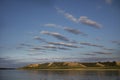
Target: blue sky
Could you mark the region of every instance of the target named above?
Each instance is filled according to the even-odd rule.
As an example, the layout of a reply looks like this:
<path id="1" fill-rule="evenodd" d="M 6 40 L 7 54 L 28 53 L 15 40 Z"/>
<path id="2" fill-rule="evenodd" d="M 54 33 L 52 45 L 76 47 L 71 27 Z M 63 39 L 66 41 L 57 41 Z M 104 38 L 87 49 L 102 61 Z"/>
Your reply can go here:
<path id="1" fill-rule="evenodd" d="M 0 67 L 17 67 L 25 65 L 31 63 L 56 62 L 54 61 L 71 61 L 86 62 L 91 61 L 89 62 L 98 61 L 111 61 L 115 60 L 118 61 L 120 60 L 119 51 L 120 53 L 119 47 L 120 49 L 120 36 L 119 38 L 120 30 L 120 11 L 119 0 L 65 0 L 0 0 L 0 12 L 1 10 L 0 19 Z"/>

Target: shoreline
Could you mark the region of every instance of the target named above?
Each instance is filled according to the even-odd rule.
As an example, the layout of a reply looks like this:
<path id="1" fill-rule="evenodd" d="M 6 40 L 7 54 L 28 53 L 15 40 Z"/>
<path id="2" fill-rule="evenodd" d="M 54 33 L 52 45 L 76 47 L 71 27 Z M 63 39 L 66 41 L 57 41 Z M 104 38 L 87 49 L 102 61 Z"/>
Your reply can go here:
<path id="1" fill-rule="evenodd" d="M 107 70 L 105 71 L 117 71 L 115 70 L 120 71 L 120 69 L 15 69 L 18 70 L 47 70 L 45 71 L 49 70 L 50 72 L 50 70 L 57 71 L 57 70 L 60 71 L 58 70 L 63 71 L 67 71 L 72 70 L 70 71 L 74 70 L 72 71 L 78 71 L 76 70 L 81 71 L 83 70 L 84 71 L 94 70 L 97 71 Z"/>

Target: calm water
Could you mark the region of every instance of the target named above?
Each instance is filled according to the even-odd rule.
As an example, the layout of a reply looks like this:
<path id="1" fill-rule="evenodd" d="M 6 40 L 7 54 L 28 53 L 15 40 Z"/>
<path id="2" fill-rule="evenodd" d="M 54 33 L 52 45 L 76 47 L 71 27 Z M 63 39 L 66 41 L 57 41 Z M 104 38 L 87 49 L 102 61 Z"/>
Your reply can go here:
<path id="1" fill-rule="evenodd" d="M 77 71 L 78 70 L 74 71 L 70 70 L 66 71 L 53 71 L 47 70 L 49 71 L 32 70 L 0 70 L 0 80 L 120 80 L 120 71 L 81 71 L 79 70 Z"/>

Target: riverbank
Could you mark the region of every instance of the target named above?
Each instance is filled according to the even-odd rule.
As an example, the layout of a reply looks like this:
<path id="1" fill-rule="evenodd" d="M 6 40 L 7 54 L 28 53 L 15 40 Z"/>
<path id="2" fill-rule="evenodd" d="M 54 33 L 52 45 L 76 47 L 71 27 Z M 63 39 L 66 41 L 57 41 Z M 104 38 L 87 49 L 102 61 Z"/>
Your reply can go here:
<path id="1" fill-rule="evenodd" d="M 86 71 L 90 71 L 88 70 L 95 71 L 93 70 L 98 71 L 103 71 L 101 70 L 106 71 L 104 70 L 109 71 L 116 71 L 114 70 L 119 71 L 120 71 L 120 69 L 16 69 L 19 70 L 50 70 L 54 71 L 57 70 L 55 71 L 59 70 L 63 71 L 74 70 L 79 70 L 83 71 L 81 70 Z"/>

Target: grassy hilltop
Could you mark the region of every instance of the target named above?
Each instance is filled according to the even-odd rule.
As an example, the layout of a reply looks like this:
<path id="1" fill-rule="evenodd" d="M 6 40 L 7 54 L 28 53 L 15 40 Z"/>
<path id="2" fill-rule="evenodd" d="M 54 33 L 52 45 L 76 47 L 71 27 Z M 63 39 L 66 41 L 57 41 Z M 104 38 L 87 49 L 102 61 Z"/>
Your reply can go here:
<path id="1" fill-rule="evenodd" d="M 73 62 L 53 62 L 49 63 L 37 64 L 32 64 L 19 68 L 20 69 L 120 69 L 120 62 L 101 62 L 87 63 Z"/>

